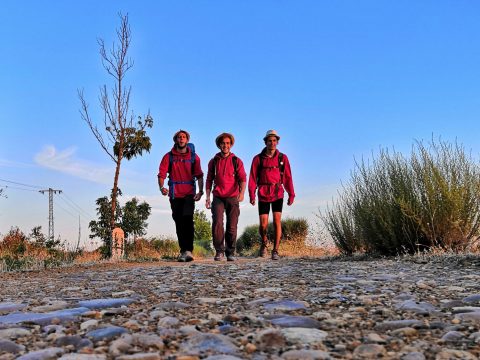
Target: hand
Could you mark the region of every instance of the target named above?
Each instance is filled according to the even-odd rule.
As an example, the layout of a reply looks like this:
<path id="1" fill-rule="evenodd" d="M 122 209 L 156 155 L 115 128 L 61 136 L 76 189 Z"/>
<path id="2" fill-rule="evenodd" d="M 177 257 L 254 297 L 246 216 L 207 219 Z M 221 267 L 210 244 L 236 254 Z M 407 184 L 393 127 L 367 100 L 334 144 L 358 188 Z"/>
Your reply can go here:
<path id="1" fill-rule="evenodd" d="M 160 189 L 162 195 L 165 196 L 169 193 L 169 190 L 166 188 L 164 187 Z"/>
<path id="2" fill-rule="evenodd" d="M 255 205 L 256 201 L 255 202 L 255 198 L 251 199 L 250 200 L 251 205 Z"/>
<path id="3" fill-rule="evenodd" d="M 288 206 L 291 206 L 293 204 L 294 200 L 294 198 L 289 196 L 287 203 Z"/>
<path id="4" fill-rule="evenodd" d="M 200 191 L 202 192 L 198 192 L 194 197 L 194 200 L 197 201 L 199 201 L 201 198 L 203 194 L 203 191 Z"/>
<path id="5" fill-rule="evenodd" d="M 205 205 L 207 209 L 210 209 L 211 207 L 211 203 L 210 198 L 207 198 L 205 202 Z"/>
<path id="6" fill-rule="evenodd" d="M 239 194 L 237 197 L 238 202 L 242 202 L 244 199 L 244 194 L 240 193 Z"/>

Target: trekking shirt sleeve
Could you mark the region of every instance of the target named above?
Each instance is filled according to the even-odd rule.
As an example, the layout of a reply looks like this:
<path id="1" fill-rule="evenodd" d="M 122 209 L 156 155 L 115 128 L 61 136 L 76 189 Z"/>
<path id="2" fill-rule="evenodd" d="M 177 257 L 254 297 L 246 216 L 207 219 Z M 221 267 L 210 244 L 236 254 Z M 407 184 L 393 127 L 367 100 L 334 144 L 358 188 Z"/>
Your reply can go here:
<path id="1" fill-rule="evenodd" d="M 285 167 L 284 168 L 283 185 L 285 190 L 288 194 L 291 201 L 295 198 L 295 194 L 294 189 L 292 174 L 290 164 L 287 156 L 285 154 L 283 155 L 284 163 Z"/>
<path id="2" fill-rule="evenodd" d="M 237 158 L 238 164 L 238 168 L 236 178 L 236 182 L 237 184 L 248 181 L 247 180 L 246 173 L 243 162 L 240 158 Z"/>
<path id="3" fill-rule="evenodd" d="M 203 178 L 204 174 L 201 168 L 201 162 L 199 157 L 196 153 L 195 155 L 195 159 L 194 170 L 193 174 L 195 178 L 200 179 L 198 178 Z"/>
<path id="4" fill-rule="evenodd" d="M 213 168 L 214 164 L 214 159 L 212 158 L 209 162 L 207 168 L 207 175 L 206 182 L 205 187 L 206 185 L 206 192 L 211 191 L 213 182 L 214 180 L 214 176 L 215 172 Z"/>
<path id="5" fill-rule="evenodd" d="M 159 178 L 166 179 L 169 165 L 169 153 L 168 153 L 164 155 L 160 163 L 159 167 L 159 171 L 157 177 Z"/>
<path id="6" fill-rule="evenodd" d="M 257 155 L 253 158 L 250 170 L 249 178 L 248 183 L 248 189 L 250 201 L 254 200 L 255 198 L 255 194 L 257 187 L 257 175 L 258 167 L 260 159 L 259 155 Z"/>

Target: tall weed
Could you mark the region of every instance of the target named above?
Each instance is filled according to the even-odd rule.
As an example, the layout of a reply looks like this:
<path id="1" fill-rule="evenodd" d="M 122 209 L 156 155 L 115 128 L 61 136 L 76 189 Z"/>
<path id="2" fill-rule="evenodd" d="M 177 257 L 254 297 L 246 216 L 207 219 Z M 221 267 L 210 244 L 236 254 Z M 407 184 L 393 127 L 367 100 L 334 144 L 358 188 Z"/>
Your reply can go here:
<path id="1" fill-rule="evenodd" d="M 440 140 L 426 146 L 421 142 L 416 142 L 409 158 L 399 153 L 381 149 L 379 155 L 369 163 L 363 160 L 356 163 L 349 182 L 344 186 L 342 194 L 321 216 L 336 245 L 343 254 L 350 254 L 357 252 L 375 253 L 390 255 L 428 250 L 437 247 L 445 250 L 458 251 L 470 250 L 478 244 L 480 220 L 480 172 L 478 166 L 459 144 L 452 145 Z"/>

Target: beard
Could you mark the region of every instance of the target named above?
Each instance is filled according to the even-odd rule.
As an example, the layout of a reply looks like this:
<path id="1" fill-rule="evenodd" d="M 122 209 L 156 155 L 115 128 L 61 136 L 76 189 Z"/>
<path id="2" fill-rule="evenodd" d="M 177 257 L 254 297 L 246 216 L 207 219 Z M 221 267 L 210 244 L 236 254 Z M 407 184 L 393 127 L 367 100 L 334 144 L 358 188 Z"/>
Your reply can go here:
<path id="1" fill-rule="evenodd" d="M 176 146 L 178 149 L 182 150 L 186 148 L 187 144 L 186 144 L 182 146 L 181 145 L 177 143 Z"/>

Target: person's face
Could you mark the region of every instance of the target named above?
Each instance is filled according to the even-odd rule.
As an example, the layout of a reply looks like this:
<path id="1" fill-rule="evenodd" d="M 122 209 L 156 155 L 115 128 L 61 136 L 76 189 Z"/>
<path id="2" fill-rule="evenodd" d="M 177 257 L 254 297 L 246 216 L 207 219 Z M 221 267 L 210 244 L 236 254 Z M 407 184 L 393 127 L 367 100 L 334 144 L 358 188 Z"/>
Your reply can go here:
<path id="1" fill-rule="evenodd" d="M 185 133 L 182 132 L 178 134 L 176 138 L 176 144 L 178 148 L 183 149 L 187 145 L 188 141 L 187 137 Z"/>
<path id="2" fill-rule="evenodd" d="M 225 137 L 221 140 L 220 145 L 220 149 L 223 155 L 227 155 L 230 153 L 231 145 L 232 147 L 231 140 L 229 137 Z"/>
<path id="3" fill-rule="evenodd" d="M 272 151 L 276 149 L 278 142 L 277 138 L 275 136 L 271 136 L 265 141 L 267 149 Z"/>

